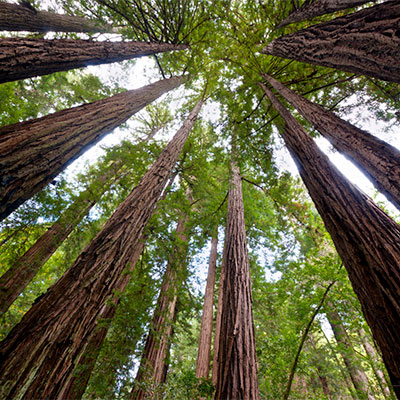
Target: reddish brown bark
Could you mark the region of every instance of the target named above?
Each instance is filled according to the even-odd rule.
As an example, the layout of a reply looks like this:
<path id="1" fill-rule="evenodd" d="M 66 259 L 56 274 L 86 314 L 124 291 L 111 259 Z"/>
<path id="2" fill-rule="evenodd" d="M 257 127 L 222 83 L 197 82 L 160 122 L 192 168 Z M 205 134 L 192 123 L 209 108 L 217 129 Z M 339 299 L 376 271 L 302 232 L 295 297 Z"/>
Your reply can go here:
<path id="1" fill-rule="evenodd" d="M 56 398 L 62 391 L 94 331 L 98 317 L 102 313 L 108 299 L 112 299 L 114 290 L 121 276 L 128 268 L 132 257 L 140 243 L 143 231 L 151 215 L 193 125 L 202 104 L 200 101 L 192 111 L 174 137 L 128 197 L 117 209 L 94 240 L 90 243 L 64 275 L 40 298 L 35 303 L 20 322 L 0 345 L 0 395 L 5 398 Z"/>
<path id="2" fill-rule="evenodd" d="M 160 81 L 142 88 L 125 92 L 102 100 L 65 110 L 40 118 L 7 126 L 0 129 L 0 220 L 7 216 L 25 201 L 42 189 L 50 182 L 68 165 L 115 128 L 124 123 L 127 119 L 163 94 L 179 86 L 182 81 L 182 77 L 175 77 Z"/>
<path id="3" fill-rule="evenodd" d="M 184 49 L 188 46 L 163 43 L 129 42 L 116 42 L 64 39 L 50 40 L 46 39 L 12 38 L 0 38 L 0 83 L 8 82 L 32 77 L 45 75 L 61 71 L 65 71 L 90 65 L 106 64 L 168 51 Z"/>
<path id="4" fill-rule="evenodd" d="M 2 1 L 0 3 L 0 30 L 7 31 L 21 31 L 44 32 L 52 31 L 61 32 L 114 32 L 111 26 L 102 24 L 95 21 L 88 20 L 84 18 L 62 14 L 57 14 L 49 12 L 36 10 L 28 6 L 9 3 Z"/>
<path id="5" fill-rule="evenodd" d="M 350 339 L 338 313 L 331 302 L 327 302 L 326 315 L 334 334 L 336 340 L 339 345 L 339 349 L 348 372 L 357 394 L 361 399 L 375 400 L 375 397 L 370 393 L 369 386 L 369 382 L 366 374 L 357 363 L 357 361 L 351 344 Z"/>
<path id="6" fill-rule="evenodd" d="M 377 1 L 378 0 L 315 0 L 308 4 L 308 3 L 300 8 L 291 13 L 288 17 L 283 20 L 277 27 L 278 28 L 291 24 L 295 22 L 299 22 L 307 20 L 323 15 L 355 7 L 362 5 L 366 3 Z"/>
<path id="7" fill-rule="evenodd" d="M 298 122 L 283 106 L 266 86 L 261 84 L 264 90 L 285 121 L 285 127 L 281 133 L 290 152 L 296 161 L 302 178 L 320 214 L 340 256 L 348 272 L 349 278 L 361 304 L 364 315 L 370 327 L 376 342 L 380 348 L 394 388 L 400 396 L 400 234 L 400 227 L 390 218 L 369 198 L 344 178 L 332 164 Z"/>
<path id="8" fill-rule="evenodd" d="M 236 164 L 232 162 L 232 175 L 228 201 L 228 211 L 223 260 L 225 277 L 223 285 L 224 291 L 222 302 L 222 310 L 218 357 L 218 368 L 215 400 L 248 400 L 259 399 L 259 394 L 257 378 L 257 367 L 252 309 L 251 287 L 248 254 L 247 250 L 241 180 L 239 169 Z"/>
<path id="9" fill-rule="evenodd" d="M 132 391 L 131 399 L 138 400 L 142 400 L 148 398 L 153 398 L 152 391 L 157 389 L 159 385 L 165 382 L 167 366 L 166 359 L 168 356 L 170 342 L 173 332 L 173 325 L 176 315 L 176 308 L 178 296 L 178 291 L 181 284 L 186 264 L 187 248 L 188 239 L 186 230 L 187 228 L 188 216 L 185 214 L 179 219 L 176 230 L 176 238 L 178 239 L 169 257 L 167 267 L 164 274 L 160 292 L 143 353 L 139 369 L 135 381 L 135 386 Z"/>
<path id="10" fill-rule="evenodd" d="M 83 218 L 88 213 L 108 187 L 111 179 L 116 172 L 118 172 L 118 168 L 112 168 L 87 189 L 81 193 L 75 201 L 64 211 L 60 217 L 35 243 L 25 254 L 21 256 L 7 272 L 0 277 L 0 314 L 6 312 L 11 305 L 35 276 L 40 269 L 53 254 Z"/>
<path id="11" fill-rule="evenodd" d="M 400 50 L 400 4 L 398 0 L 391 0 L 383 3 L 331 21 L 312 26 L 289 35 L 283 36 L 274 40 L 262 50 L 262 53 L 296 60 L 302 62 L 334 68 L 341 70 L 365 75 L 393 82 L 400 82 Z"/>
<path id="12" fill-rule="evenodd" d="M 209 375 L 211 354 L 211 347 L 213 324 L 213 311 L 214 293 L 216 269 L 218 239 L 216 231 L 215 235 L 212 239 L 207 280 L 205 292 L 202 318 L 201 323 L 199 343 L 196 367 L 196 378 L 204 378 L 208 379 Z"/>
<path id="13" fill-rule="evenodd" d="M 323 136 L 327 138 L 336 149 L 350 158 L 362 170 L 363 170 L 376 187 L 392 202 L 400 209 L 400 151 L 387 143 L 347 122 L 337 116 L 331 112 L 325 110 L 320 106 L 295 93 L 273 78 L 267 75 L 264 75 L 268 82 L 313 125 Z"/>

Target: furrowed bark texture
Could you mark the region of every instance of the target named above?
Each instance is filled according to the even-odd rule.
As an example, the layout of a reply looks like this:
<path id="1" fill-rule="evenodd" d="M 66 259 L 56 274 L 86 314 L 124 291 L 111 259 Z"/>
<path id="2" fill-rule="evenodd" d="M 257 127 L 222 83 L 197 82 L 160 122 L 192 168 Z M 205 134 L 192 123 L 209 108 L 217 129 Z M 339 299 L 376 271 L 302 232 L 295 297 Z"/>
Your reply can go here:
<path id="1" fill-rule="evenodd" d="M 57 176 L 68 165 L 115 128 L 125 122 L 134 114 L 165 93 L 179 86 L 182 81 L 182 77 L 174 77 L 167 80 L 163 80 L 139 89 L 129 91 L 98 101 L 54 113 L 44 117 L 7 126 L 0 129 L 0 220 L 6 217 L 25 201 L 41 190 Z"/>
<path id="2" fill-rule="evenodd" d="M 218 358 L 219 348 L 221 329 L 221 322 L 223 303 L 224 288 L 225 270 L 225 263 L 223 262 L 221 266 L 219 286 L 217 310 L 215 327 L 214 340 L 213 353 L 212 376 L 212 382 L 213 386 L 216 386 L 218 377 Z"/>
<path id="3" fill-rule="evenodd" d="M 117 171 L 111 168 L 108 173 L 98 178 L 98 182 L 92 185 L 79 196 L 63 213 L 60 217 L 36 242 L 25 254 L 21 256 L 9 270 L 0 277 L 0 314 L 6 312 L 11 305 L 36 275 L 40 269 L 53 254 L 95 204 L 106 190 L 111 182 L 107 183 Z"/>
<path id="4" fill-rule="evenodd" d="M 331 112 L 325 110 L 320 106 L 313 103 L 284 86 L 284 85 L 268 75 L 264 75 L 265 79 L 321 133 L 339 151 L 348 157 L 362 170 L 363 170 L 378 190 L 382 193 L 400 210 L 400 151 L 389 144 L 372 135 L 366 131 L 362 130 L 340 118 Z"/>
<path id="5" fill-rule="evenodd" d="M 260 399 L 257 378 L 257 367 L 253 318 L 250 275 L 247 248 L 240 172 L 236 164 L 232 162 L 232 175 L 228 201 L 228 211 L 223 260 L 225 273 L 222 311 L 218 358 L 218 371 L 215 400 L 247 400 Z"/>
<path id="6" fill-rule="evenodd" d="M 336 340 L 339 345 L 339 350 L 347 369 L 352 382 L 356 390 L 358 396 L 362 399 L 375 400 L 375 398 L 369 391 L 369 382 L 366 373 L 357 364 L 355 357 L 353 348 L 350 342 L 350 339 L 338 313 L 331 302 L 327 302 L 327 313 L 326 311 L 327 318 L 332 329 Z"/>
<path id="7" fill-rule="evenodd" d="M 96 237 L 86 248 L 63 276 L 37 301 L 0 345 L 0 397 L 32 399 L 45 398 L 57 398 L 69 378 L 96 326 L 96 322 L 108 299 L 112 299 L 114 289 L 119 282 L 121 276 L 128 268 L 132 257 L 140 243 L 143 231 L 151 215 L 186 140 L 203 102 L 198 102 L 174 137 L 128 197 L 117 209 Z"/>
<path id="8" fill-rule="evenodd" d="M 203 310 L 200 333 L 198 352 L 196 367 L 196 378 L 204 378 L 208 379 L 210 367 L 211 347 L 213 324 L 213 309 L 214 293 L 216 269 L 218 237 L 216 232 L 211 242 L 211 248 L 207 280 L 204 301 Z"/>
<path id="9" fill-rule="evenodd" d="M 179 288 L 182 282 L 182 276 L 185 268 L 188 246 L 188 239 L 186 231 L 188 219 L 186 214 L 179 219 L 176 230 L 177 241 L 169 258 L 166 270 L 164 274 L 160 292 L 143 353 L 140 365 L 135 381 L 135 385 L 132 391 L 131 399 L 140 400 L 153 397 L 152 389 L 157 389 L 158 385 L 164 383 L 166 379 L 167 366 L 166 359 L 168 356 L 171 338 L 173 333 L 173 325 L 176 315 L 176 310 Z"/>
<path id="10" fill-rule="evenodd" d="M 276 27 L 279 28 L 291 24 L 295 22 L 299 22 L 311 19 L 320 16 L 343 10 L 350 8 L 356 7 L 362 5 L 366 3 L 377 1 L 378 0 L 315 0 L 309 4 L 298 9 L 293 12 Z"/>
<path id="11" fill-rule="evenodd" d="M 373 201 L 354 186 L 334 167 L 299 123 L 283 106 L 266 86 L 261 84 L 265 92 L 286 123 L 282 135 L 287 146 L 298 166 L 302 178 L 320 214 L 340 256 L 346 268 L 354 290 L 361 304 L 364 315 L 370 327 L 375 340 L 382 352 L 383 359 L 389 373 L 392 384 L 398 397 L 400 394 L 400 227 L 380 209 Z"/>
<path id="12" fill-rule="evenodd" d="M 60 32 L 96 32 L 109 33 L 113 32 L 113 27 L 99 23 L 84 18 L 35 10 L 27 6 L 8 3 L 0 1 L 0 30 L 5 31 L 20 31 L 43 32 L 53 31 Z"/>
<path id="13" fill-rule="evenodd" d="M 129 42 L 115 42 L 63 39 L 50 40 L 46 39 L 12 38 L 0 38 L 0 83 L 8 82 L 32 77 L 45 75 L 61 71 L 65 71 L 90 65 L 106 64 L 168 51 L 184 49 L 188 46 L 163 43 Z"/>
<path id="14" fill-rule="evenodd" d="M 103 343 L 105 339 L 121 298 L 130 280 L 130 273 L 121 275 L 115 288 L 115 292 L 110 304 L 105 304 L 98 318 L 97 326 L 92 335 L 88 340 L 81 356 L 72 374 L 71 374 L 57 400 L 77 400 L 81 399 L 85 391 Z M 129 272 L 132 273 L 136 265 L 138 259 L 143 250 L 147 238 L 143 235 L 130 261 L 130 268 Z"/>
<path id="15" fill-rule="evenodd" d="M 262 53 L 296 60 L 302 62 L 334 68 L 341 70 L 365 75 L 384 80 L 400 83 L 400 0 L 391 0 L 346 16 L 322 23 L 276 39 L 263 49 Z"/>

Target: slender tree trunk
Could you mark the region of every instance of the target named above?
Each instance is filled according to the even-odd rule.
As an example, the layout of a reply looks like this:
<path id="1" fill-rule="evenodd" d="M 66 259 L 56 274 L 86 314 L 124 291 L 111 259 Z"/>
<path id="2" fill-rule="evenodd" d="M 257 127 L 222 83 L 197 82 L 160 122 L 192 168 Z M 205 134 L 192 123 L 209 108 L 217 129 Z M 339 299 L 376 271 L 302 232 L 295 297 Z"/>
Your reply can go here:
<path id="1" fill-rule="evenodd" d="M 232 160 L 231 183 L 228 201 L 228 211 L 223 260 L 225 277 L 223 287 L 224 292 L 222 305 L 221 328 L 219 342 L 217 382 L 215 400 L 255 400 L 260 399 L 257 378 L 257 368 L 251 290 L 249 263 L 247 250 L 242 193 L 241 178 L 238 166 Z"/>
<path id="2" fill-rule="evenodd" d="M 214 293 L 217 257 L 218 234 L 217 229 L 212 238 L 208 272 L 204 301 L 203 310 L 200 333 L 198 353 L 196 367 L 196 377 L 208 379 L 209 375 L 211 354 L 211 348 L 213 324 L 213 313 Z"/>
<path id="3" fill-rule="evenodd" d="M 99 177 L 97 181 L 79 195 L 77 199 L 64 211 L 60 217 L 35 243 L 25 254 L 21 256 L 7 272 L 0 277 L 0 314 L 6 312 L 11 305 L 36 275 L 40 269 L 64 241 L 96 203 L 109 186 L 113 177 L 118 171 L 118 167 L 113 166 L 107 173 Z"/>
<path id="4" fill-rule="evenodd" d="M 400 27 L 400 2 L 396 0 L 391 0 L 355 13 L 304 29 L 289 35 L 283 36 L 274 40 L 262 50 L 262 53 L 296 60 L 302 62 L 334 68 L 345 71 L 361 74 L 388 81 L 400 83 L 400 37 L 399 33 Z"/>
<path id="5" fill-rule="evenodd" d="M 375 400 L 375 397 L 370 393 L 369 386 L 369 382 L 366 374 L 357 363 L 353 349 L 349 337 L 338 313 L 331 302 L 327 302 L 326 313 L 329 323 L 334 333 L 335 338 L 339 346 L 339 351 L 341 354 L 353 384 L 359 397 L 362 399 Z"/>
<path id="6" fill-rule="evenodd" d="M 176 45 L 164 43 L 129 42 L 116 42 L 64 39 L 56 39 L 52 40 L 36 38 L 0 38 L 0 83 L 8 82 L 32 77 L 45 75 L 61 71 L 66 71 L 91 65 L 106 64 L 168 51 L 186 49 L 187 45 Z"/>
<path id="7" fill-rule="evenodd" d="M 114 32 L 113 27 L 99 22 L 88 20 L 84 18 L 62 14 L 57 14 L 49 12 L 36 10 L 32 7 L 25 5 L 12 4 L 1 0 L 0 5 L 0 30 L 5 31 L 20 31 L 43 32 L 53 31 L 60 32 L 87 32 L 92 33 L 96 32 L 109 33 Z"/>
<path id="8" fill-rule="evenodd" d="M 369 198 L 348 181 L 332 164 L 298 122 L 283 106 L 266 86 L 261 84 L 264 90 L 285 121 L 285 127 L 281 133 L 290 152 L 296 161 L 302 178 L 318 210 L 346 268 L 351 282 L 361 304 L 364 315 L 370 327 L 376 342 L 382 351 L 383 359 L 388 370 L 392 384 L 398 396 L 400 395 L 400 227 L 390 218 Z"/>
<path id="9" fill-rule="evenodd" d="M 7 126 L 0 129 L 0 220 L 6 217 L 25 201 L 41 190 L 70 163 L 76 159 L 90 147 L 99 141 L 108 133 L 126 121 L 134 114 L 165 93 L 179 86 L 182 81 L 182 77 L 174 77 L 169 79 L 160 81 L 142 88 L 121 93 L 111 97 L 91 103 L 57 112 L 44 117 Z"/>
<path id="10" fill-rule="evenodd" d="M 378 381 L 380 387 L 383 393 L 386 398 L 393 398 L 392 394 L 390 390 L 383 371 L 379 367 L 379 359 L 374 348 L 370 342 L 367 334 L 362 327 L 359 331 L 359 335 L 361 339 L 364 348 L 369 358 L 376 377 Z"/>
<path id="11" fill-rule="evenodd" d="M 131 399 L 140 400 L 147 398 L 152 398 L 152 389 L 165 382 L 167 365 L 166 362 L 168 355 L 170 343 L 173 331 L 173 324 L 175 317 L 178 295 L 178 291 L 182 281 L 182 276 L 185 269 L 188 245 L 187 229 L 188 215 L 184 213 L 179 220 L 177 225 L 176 232 L 177 241 L 172 252 L 169 257 L 167 267 L 164 274 L 159 296 L 149 331 L 138 372 L 135 381 L 135 385 L 132 391 Z M 146 387 L 142 387 L 143 383 Z"/>
<path id="12" fill-rule="evenodd" d="M 332 396 L 329 388 L 328 381 L 327 377 L 326 377 L 324 369 L 320 362 L 316 359 L 315 365 L 318 373 L 318 377 L 321 383 L 322 388 L 325 395 L 330 400 L 332 400 Z M 320 351 L 317 347 L 314 337 L 314 336 L 311 331 L 309 334 L 309 340 L 311 344 L 311 345 L 315 352 L 319 352 Z"/>
<path id="13" fill-rule="evenodd" d="M 336 149 L 350 158 L 362 170 L 363 170 L 376 187 L 394 204 L 400 209 L 400 151 L 387 143 L 347 122 L 330 112 L 325 110 L 320 106 L 295 93 L 273 78 L 267 75 L 264 75 L 268 82 L 313 125 L 323 136 L 327 138 Z"/>
<path id="14" fill-rule="evenodd" d="M 223 262 L 221 266 L 219 286 L 218 297 L 217 311 L 216 318 L 214 340 L 213 354 L 212 375 L 212 383 L 215 387 L 217 383 L 218 373 L 218 361 L 219 347 L 221 331 L 221 323 L 223 303 L 224 288 L 225 270 L 225 263 Z"/>
<path id="15" fill-rule="evenodd" d="M 294 11 L 276 27 L 279 28 L 291 24 L 295 22 L 299 22 L 307 20 L 323 15 L 359 6 L 376 0 L 315 0 L 308 4 Z"/>
<path id="16" fill-rule="evenodd" d="M 108 299 L 112 299 L 114 290 L 121 276 L 129 267 L 129 263 L 138 246 L 143 232 L 193 125 L 202 104 L 198 102 L 174 137 L 128 197 L 117 209 L 93 241 L 86 248 L 63 276 L 42 296 L 36 302 L 0 345 L 0 397 L 32 399 L 43 398 L 56 398 L 62 391 L 92 334 L 96 326 L 96 322 Z"/>

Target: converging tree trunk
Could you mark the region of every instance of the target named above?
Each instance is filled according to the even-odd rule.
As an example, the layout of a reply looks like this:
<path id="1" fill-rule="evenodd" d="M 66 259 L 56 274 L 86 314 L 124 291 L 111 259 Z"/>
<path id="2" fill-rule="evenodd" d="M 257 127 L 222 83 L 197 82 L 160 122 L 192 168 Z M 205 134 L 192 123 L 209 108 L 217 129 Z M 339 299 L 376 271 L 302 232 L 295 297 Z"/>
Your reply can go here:
<path id="1" fill-rule="evenodd" d="M 348 181 L 332 164 L 298 122 L 265 85 L 260 84 L 271 101 L 285 121 L 285 126 L 281 133 L 288 148 L 297 164 L 302 178 L 318 210 L 346 268 L 351 282 L 361 304 L 364 315 L 370 327 L 376 342 L 380 348 L 394 388 L 398 396 L 400 395 L 400 227 L 369 198 Z"/>
<path id="2" fill-rule="evenodd" d="M 221 326 L 219 341 L 217 382 L 215 400 L 259 400 L 259 394 L 257 378 L 257 367 L 252 307 L 251 286 L 244 217 L 241 178 L 238 166 L 232 160 L 231 167 L 231 180 L 228 201 L 228 210 L 223 260 L 224 266 L 223 270 L 225 275 L 223 287 Z"/>
<path id="3" fill-rule="evenodd" d="M 325 110 L 320 106 L 299 95 L 268 75 L 264 75 L 265 79 L 317 129 L 323 136 L 327 138 L 336 149 L 350 158 L 359 168 L 363 170 L 375 186 L 380 191 L 394 204 L 400 209 L 400 151 L 389 144 L 345 121 L 331 112 Z"/>
<path id="4" fill-rule="evenodd" d="M 188 248 L 187 226 L 188 218 L 188 214 L 183 214 L 178 222 L 175 234 L 177 239 L 172 252 L 169 257 L 166 270 L 164 274 L 159 296 L 142 356 L 140 366 L 136 376 L 135 383 L 130 399 L 139 400 L 147 398 L 154 398 L 153 391 L 159 390 L 159 385 L 165 382 L 166 378 L 167 365 L 166 360 L 169 351 L 170 343 L 173 332 L 173 323 L 175 319 L 178 294 L 186 269 L 186 260 Z"/>
<path id="5" fill-rule="evenodd" d="M 217 257 L 218 234 L 217 229 L 212 237 L 207 280 L 204 298 L 203 312 L 202 316 L 198 352 L 196 367 L 196 377 L 208 379 L 209 375 L 211 354 L 211 347 L 213 324 L 213 313 L 214 293 Z"/>
<path id="6" fill-rule="evenodd" d="M 6 217 L 25 201 L 41 190 L 49 183 L 64 169 L 90 147 L 99 141 L 108 133 L 125 122 L 134 114 L 165 93 L 179 86 L 184 78 L 174 77 L 169 79 L 160 81 L 142 88 L 129 91 L 98 101 L 54 113 L 44 117 L 7 126 L 0 129 L 0 220 Z"/>
<path id="7" fill-rule="evenodd" d="M 118 166 L 114 165 L 103 175 L 97 178 L 99 180 L 92 184 L 78 196 L 76 200 L 65 210 L 59 218 L 35 243 L 28 251 L 19 258 L 9 270 L 0 277 L 0 314 L 6 312 L 11 305 L 36 275 L 40 269 L 64 241 L 96 203 L 109 186 L 113 178 L 118 171 Z"/>
<path id="8" fill-rule="evenodd" d="M 361 74 L 388 81 L 400 83 L 400 65 L 398 61 L 400 57 L 400 4 L 398 0 L 391 0 L 346 16 L 322 23 L 276 39 L 263 49 L 262 53 L 296 60 L 302 62 L 334 68 L 345 71 Z"/>
<path id="9" fill-rule="evenodd" d="M 299 22 L 307 20 L 323 15 L 355 7 L 371 2 L 375 2 L 378 0 L 315 0 L 310 2 L 312 3 L 307 2 L 301 7 L 294 11 L 276 27 L 279 28 L 291 24 L 295 22 Z"/>
<path id="10" fill-rule="evenodd" d="M 176 134 L 128 197 L 117 209 L 95 238 L 85 249 L 63 276 L 41 297 L 35 303 L 0 345 L 0 398 L 56 398 L 60 394 L 79 360 L 97 325 L 97 321 L 107 303 L 107 299 L 112 300 L 115 287 L 124 271 L 129 271 L 132 256 L 141 244 L 140 240 L 151 215 L 200 110 L 203 101 L 199 101 Z"/>
<path id="11" fill-rule="evenodd" d="M 339 346 L 338 347 L 349 374 L 349 375 L 358 395 L 361 399 L 375 400 L 375 397 L 370 393 L 369 386 L 369 382 L 365 371 L 358 365 L 349 337 L 338 313 L 335 309 L 333 304 L 328 301 L 327 303 L 326 312 L 327 318 L 332 329 L 336 340 Z"/>
<path id="12" fill-rule="evenodd" d="M 99 22 L 88 20 L 84 18 L 62 14 L 57 14 L 50 12 L 36 10 L 26 2 L 22 4 L 14 4 L 0 1 L 0 30 L 5 31 L 20 31 L 43 32 L 53 31 L 60 32 L 81 32 L 96 33 L 94 32 L 109 33 L 114 32 L 113 27 Z"/>
<path id="13" fill-rule="evenodd" d="M 163 43 L 129 42 L 117 42 L 65 39 L 55 39 L 51 40 L 38 38 L 0 38 L 0 83 L 8 82 L 38 76 L 94 65 L 105 64 L 151 55 L 162 52 L 184 49 L 188 46 Z"/>

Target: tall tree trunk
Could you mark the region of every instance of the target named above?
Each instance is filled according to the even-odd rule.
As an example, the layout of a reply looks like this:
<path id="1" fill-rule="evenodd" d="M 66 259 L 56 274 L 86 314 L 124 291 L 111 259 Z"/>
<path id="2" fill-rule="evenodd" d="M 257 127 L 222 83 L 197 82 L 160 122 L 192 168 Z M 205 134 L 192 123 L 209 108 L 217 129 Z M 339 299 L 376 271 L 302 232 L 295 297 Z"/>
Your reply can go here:
<path id="1" fill-rule="evenodd" d="M 173 331 L 173 324 L 175 317 L 179 289 L 185 269 L 188 246 L 187 228 L 188 214 L 183 214 L 179 220 L 177 225 L 176 232 L 177 241 L 169 257 L 167 267 L 164 274 L 160 292 L 143 353 L 139 369 L 136 376 L 135 385 L 132 391 L 131 399 L 140 400 L 147 398 L 153 398 L 152 393 L 152 389 L 165 382 L 167 365 L 166 360 Z M 141 385 L 145 384 L 146 388 Z"/>
<path id="2" fill-rule="evenodd" d="M 295 22 L 299 22 L 307 20 L 323 15 L 359 6 L 371 2 L 378 0 L 315 0 L 310 3 L 312 4 L 307 3 L 300 8 L 294 11 L 276 27 L 279 28 L 291 24 Z"/>
<path id="3" fill-rule="evenodd" d="M 96 326 L 96 322 L 108 299 L 113 299 L 113 292 L 121 276 L 128 268 L 132 257 L 140 243 L 143 231 L 151 215 L 193 125 L 202 104 L 201 100 L 194 108 L 174 137 L 128 197 L 117 209 L 94 240 L 90 243 L 64 275 L 40 298 L 35 303 L 20 322 L 0 345 L 0 380 L 1 396 L 5 398 L 56 398 L 62 391 L 92 334 Z"/>
<path id="4" fill-rule="evenodd" d="M 302 178 L 318 210 L 346 268 L 351 282 L 361 304 L 364 315 L 370 327 L 376 342 L 380 348 L 394 388 L 400 397 L 400 227 L 369 198 L 348 181 L 331 163 L 300 124 L 283 106 L 266 86 L 261 85 L 273 104 L 285 121 L 285 127 L 281 133 L 288 148 L 298 166 Z"/>
<path id="5" fill-rule="evenodd" d="M 130 267 L 129 274 L 122 274 L 116 283 L 113 297 L 111 301 L 104 305 L 97 320 L 97 325 L 93 332 L 92 336 L 89 338 L 73 372 L 69 377 L 59 395 L 58 400 L 71 400 L 69 399 L 77 400 L 81 399 L 85 391 L 92 372 L 95 366 L 96 361 L 101 349 L 101 347 L 106 337 L 111 323 L 113 319 L 120 300 L 129 282 L 130 275 L 135 267 L 138 259 L 143 250 L 147 237 L 142 237 L 129 263 Z"/>
<path id="6" fill-rule="evenodd" d="M 263 49 L 261 53 L 293 59 L 301 62 L 335 68 L 345 71 L 361 74 L 388 81 L 400 83 L 400 65 L 399 61 L 400 55 L 400 4 L 398 0 L 391 0 L 346 16 L 322 23 L 276 39 Z"/>
<path id="7" fill-rule="evenodd" d="M 228 211 L 223 260 L 225 273 L 220 336 L 219 340 L 218 369 L 215 400 L 255 400 L 260 399 L 257 378 L 257 367 L 252 307 L 251 286 L 244 217 L 244 211 L 242 193 L 241 178 L 238 166 L 232 160 L 231 171 L 231 181 L 228 200 Z"/>
<path id="8" fill-rule="evenodd" d="M 225 271 L 225 263 L 223 262 L 221 266 L 220 275 L 218 298 L 217 310 L 215 327 L 214 340 L 213 353 L 212 376 L 212 383 L 215 387 L 217 383 L 218 373 L 218 361 L 219 347 L 221 331 L 221 323 L 223 304 L 224 287 Z"/>
<path id="9" fill-rule="evenodd" d="M 19 258 L 9 270 L 0 277 L 0 315 L 6 312 L 11 305 L 36 275 L 40 269 L 64 241 L 96 203 L 109 186 L 113 177 L 118 171 L 119 167 L 114 165 L 103 175 L 78 196 L 76 200 L 65 210 L 59 218 L 35 243 L 28 251 Z"/>
<path id="10" fill-rule="evenodd" d="M 321 383 L 322 388 L 325 395 L 329 400 L 332 400 L 332 396 L 329 387 L 327 378 L 325 374 L 324 368 L 321 364 L 317 358 L 315 365 L 318 373 L 318 377 Z M 309 335 L 309 340 L 311 344 L 311 345 L 315 352 L 319 352 L 320 350 L 318 349 L 312 332 L 310 332 Z"/>
<path id="11" fill-rule="evenodd" d="M 213 324 L 213 313 L 214 293 L 217 257 L 218 234 L 217 229 L 212 237 L 207 280 L 205 292 L 202 318 L 201 325 L 197 360 L 196 367 L 196 377 L 208 379 L 209 375 L 211 354 L 211 347 Z"/>
<path id="12" fill-rule="evenodd" d="M 353 160 L 358 167 L 365 172 L 374 185 L 394 204 L 400 209 L 400 151 L 390 145 L 367 132 L 362 130 L 338 117 L 331 112 L 325 110 L 320 106 L 311 102 L 305 98 L 292 91 L 276 80 L 268 75 L 264 75 L 268 82 L 313 125 L 322 135 L 328 139 L 335 148 Z"/>
<path id="13" fill-rule="evenodd" d="M 182 81 L 182 77 L 174 77 L 169 79 L 160 81 L 142 88 L 121 93 L 111 97 L 91 103 L 57 112 L 44 117 L 7 126 L 0 129 L 0 220 L 6 217 L 25 201 L 41 190 L 70 163 L 76 159 L 90 147 L 99 141 L 108 133 L 126 121 L 134 114 L 165 93 L 179 86 Z"/>
<path id="14" fill-rule="evenodd" d="M 386 398 L 393 398 L 392 394 L 390 390 L 383 371 L 379 367 L 379 359 L 377 354 L 372 344 L 371 344 L 367 334 L 362 327 L 359 331 L 359 335 L 361 339 L 362 343 L 367 355 L 370 360 L 375 375 L 378 381 L 380 387 L 382 391 Z"/>
<path id="15" fill-rule="evenodd" d="M 0 3 L 0 30 L 5 31 L 20 31 L 43 32 L 53 31 L 60 32 L 86 32 L 93 33 L 95 32 L 110 33 L 114 31 L 113 27 L 99 22 L 88 20 L 84 18 L 62 14 L 57 14 L 50 12 L 36 10 L 32 7 L 23 4 L 21 5 L 9 3 L 2 1 Z"/>
<path id="16" fill-rule="evenodd" d="M 164 43 L 129 42 L 116 42 L 64 39 L 52 39 L 54 40 L 35 38 L 0 38 L 0 83 L 8 82 L 32 77 L 45 75 L 61 71 L 65 71 L 90 65 L 106 64 L 168 51 L 186 49 L 187 45 L 176 45 Z"/>
<path id="17" fill-rule="evenodd" d="M 339 346 L 338 347 L 349 374 L 349 375 L 358 395 L 362 399 L 375 400 L 375 397 L 369 392 L 369 382 L 366 373 L 357 365 L 357 361 L 351 344 L 350 339 L 338 313 L 331 302 L 327 301 L 326 308 L 326 312 L 327 318 L 332 329 L 336 340 Z"/>

